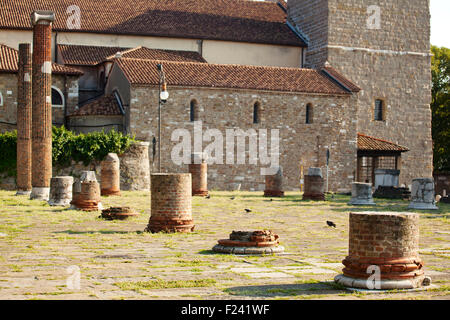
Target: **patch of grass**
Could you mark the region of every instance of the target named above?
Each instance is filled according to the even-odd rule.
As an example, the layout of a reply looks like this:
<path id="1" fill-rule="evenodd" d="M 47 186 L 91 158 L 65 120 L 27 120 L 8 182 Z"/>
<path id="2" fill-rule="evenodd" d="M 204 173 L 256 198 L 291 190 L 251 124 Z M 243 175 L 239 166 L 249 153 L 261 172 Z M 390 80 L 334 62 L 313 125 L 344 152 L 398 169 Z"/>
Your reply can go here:
<path id="1" fill-rule="evenodd" d="M 113 283 L 122 290 L 144 290 L 159 289 L 182 288 L 207 287 L 213 286 L 217 283 L 215 279 L 200 279 L 198 280 L 168 280 L 170 281 L 162 280 L 143 281 L 133 282 L 123 282 Z"/>

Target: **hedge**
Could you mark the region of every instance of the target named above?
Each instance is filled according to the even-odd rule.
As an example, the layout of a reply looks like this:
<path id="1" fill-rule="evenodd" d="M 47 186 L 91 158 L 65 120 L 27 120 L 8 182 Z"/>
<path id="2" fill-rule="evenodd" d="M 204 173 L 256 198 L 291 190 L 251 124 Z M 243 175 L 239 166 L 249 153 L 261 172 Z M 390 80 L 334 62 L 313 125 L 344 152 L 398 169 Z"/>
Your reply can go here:
<path id="1" fill-rule="evenodd" d="M 72 160 L 78 162 L 82 162 L 86 165 L 95 160 L 100 161 L 104 159 L 108 153 L 112 153 L 123 154 L 131 145 L 135 141 L 134 137 L 117 132 L 113 130 L 107 133 L 103 132 L 96 132 L 85 134 L 76 134 L 63 127 L 53 127 L 53 132 L 52 154 L 54 166 L 65 166 L 70 165 Z M 13 131 L 0 134 L 0 173 L 6 173 L 12 176 L 16 176 L 17 144 L 17 131 Z"/>

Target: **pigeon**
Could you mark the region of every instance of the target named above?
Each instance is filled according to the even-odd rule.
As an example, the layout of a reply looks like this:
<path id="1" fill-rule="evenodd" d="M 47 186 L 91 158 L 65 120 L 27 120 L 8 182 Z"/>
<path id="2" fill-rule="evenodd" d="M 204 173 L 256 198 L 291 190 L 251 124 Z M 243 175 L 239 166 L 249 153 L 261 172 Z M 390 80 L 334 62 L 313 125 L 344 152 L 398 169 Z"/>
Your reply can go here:
<path id="1" fill-rule="evenodd" d="M 331 221 L 327 221 L 327 225 L 330 227 L 332 227 L 336 228 L 336 224 L 335 223 Z"/>
<path id="2" fill-rule="evenodd" d="M 246 212 L 249 213 L 253 211 L 249 209 L 245 209 Z"/>
<path id="3" fill-rule="evenodd" d="M 211 197 L 209 193 L 205 198 L 208 199 L 212 198 Z"/>
<path id="4" fill-rule="evenodd" d="M 270 199 L 271 203 L 273 200 L 274 199 Z"/>
<path id="5" fill-rule="evenodd" d="M 234 196 L 229 199 L 234 200 L 235 200 L 235 196 Z"/>

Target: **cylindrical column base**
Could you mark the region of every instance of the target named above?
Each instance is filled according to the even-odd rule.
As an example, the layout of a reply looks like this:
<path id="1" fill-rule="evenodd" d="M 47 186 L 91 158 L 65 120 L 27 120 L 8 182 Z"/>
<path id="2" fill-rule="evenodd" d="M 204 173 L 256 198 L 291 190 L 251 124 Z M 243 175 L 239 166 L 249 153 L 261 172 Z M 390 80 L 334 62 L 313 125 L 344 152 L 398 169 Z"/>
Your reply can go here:
<path id="1" fill-rule="evenodd" d="M 151 174 L 151 216 L 147 227 L 145 231 L 150 232 L 190 232 L 194 230 L 194 226 L 192 216 L 192 187 L 191 174 Z"/>
<path id="2" fill-rule="evenodd" d="M 349 254 L 342 262 L 345 267 L 342 275 L 335 278 L 336 282 L 348 287 L 368 289 L 413 289 L 430 283 L 431 279 L 424 276 L 423 263 L 419 255 L 419 218 L 417 214 L 392 212 L 363 212 L 359 213 L 350 213 L 349 248 Z"/>
<path id="3" fill-rule="evenodd" d="M 207 178 L 207 163 L 203 163 L 199 164 L 190 164 L 189 167 L 189 172 L 191 173 L 192 179 L 192 196 L 201 196 L 203 197 L 208 195 Z"/>
<path id="4" fill-rule="evenodd" d="M 48 187 L 32 187 L 32 190 L 30 194 L 30 198 L 31 200 L 35 200 L 48 201 L 50 196 L 50 188 Z"/>
<path id="5" fill-rule="evenodd" d="M 106 158 L 102 161 L 101 166 L 101 196 L 120 196 L 120 161 L 116 153 L 109 153 Z"/>
<path id="6" fill-rule="evenodd" d="M 372 186 L 371 184 L 363 183 L 353 183 L 352 186 L 352 197 L 349 203 L 349 205 L 375 205 L 372 195 Z"/>
<path id="7" fill-rule="evenodd" d="M 16 196 L 30 196 L 31 194 L 31 190 L 18 190 L 15 195 Z"/>
<path id="8" fill-rule="evenodd" d="M 50 195 L 49 206 L 69 206 L 72 199 L 72 195 L 73 177 L 69 176 L 65 176 L 63 177 L 53 177 L 51 180 Z"/>
<path id="9" fill-rule="evenodd" d="M 325 201 L 325 195 L 324 191 L 325 187 L 324 181 L 321 169 L 312 167 L 308 169 L 308 174 L 304 176 L 304 189 L 303 200 Z"/>

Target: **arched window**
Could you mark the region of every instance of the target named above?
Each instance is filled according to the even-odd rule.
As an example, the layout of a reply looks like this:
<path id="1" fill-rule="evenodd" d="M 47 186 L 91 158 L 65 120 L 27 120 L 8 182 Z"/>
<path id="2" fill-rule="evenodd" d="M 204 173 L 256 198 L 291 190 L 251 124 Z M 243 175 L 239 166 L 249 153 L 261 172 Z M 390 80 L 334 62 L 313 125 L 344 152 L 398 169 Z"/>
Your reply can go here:
<path id="1" fill-rule="evenodd" d="M 312 124 L 313 122 L 313 108 L 312 104 L 307 104 L 306 109 L 306 124 Z"/>
<path id="2" fill-rule="evenodd" d="M 256 124 L 260 123 L 260 117 L 261 109 L 259 101 L 254 104 L 253 111 L 253 123 Z"/>
<path id="3" fill-rule="evenodd" d="M 3 97 L 1 91 L 0 94 L 0 107 L 3 106 Z"/>
<path id="4" fill-rule="evenodd" d="M 52 96 L 51 95 L 52 101 L 52 107 L 64 107 L 64 96 L 61 91 L 57 88 L 52 86 L 51 92 Z"/>
<path id="5" fill-rule="evenodd" d="M 190 120 L 191 122 L 198 121 L 199 119 L 199 109 L 198 104 L 196 100 L 192 100 L 190 103 Z"/>

